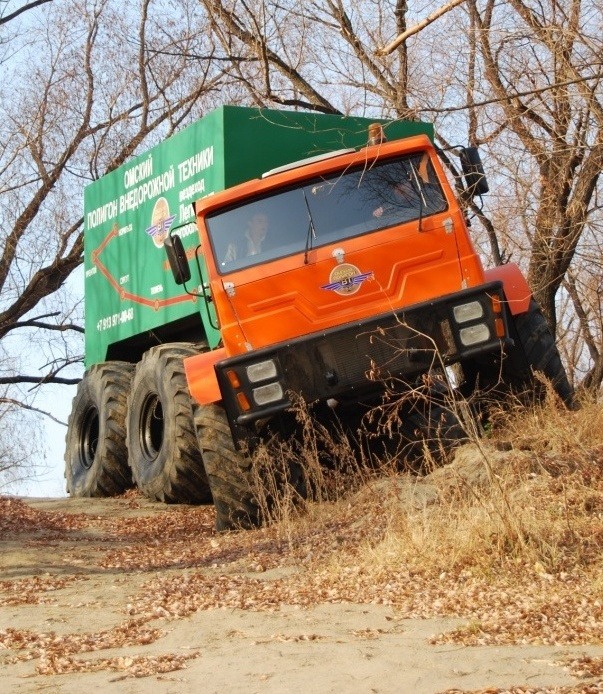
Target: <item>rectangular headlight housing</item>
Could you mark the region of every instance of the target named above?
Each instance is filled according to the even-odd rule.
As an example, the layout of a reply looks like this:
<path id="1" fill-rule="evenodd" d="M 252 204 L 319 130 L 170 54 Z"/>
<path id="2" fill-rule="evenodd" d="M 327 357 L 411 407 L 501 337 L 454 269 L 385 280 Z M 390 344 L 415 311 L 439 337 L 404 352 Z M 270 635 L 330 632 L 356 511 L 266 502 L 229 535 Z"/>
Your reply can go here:
<path id="1" fill-rule="evenodd" d="M 484 316 L 484 310 L 482 304 L 478 301 L 472 301 L 465 304 L 458 305 L 453 307 L 453 313 L 456 322 L 460 324 L 479 319 Z"/>
<path id="2" fill-rule="evenodd" d="M 486 342 L 490 339 L 490 328 L 484 323 L 480 323 L 475 325 L 462 328 L 459 332 L 461 343 L 466 347 Z"/>
<path id="3" fill-rule="evenodd" d="M 279 382 L 276 382 L 268 384 L 253 389 L 253 397 L 256 404 L 260 406 L 275 402 L 283 399 L 284 395 L 282 387 Z"/>
<path id="4" fill-rule="evenodd" d="M 248 365 L 246 368 L 247 377 L 250 383 L 254 383 L 270 379 L 273 379 L 277 377 L 277 370 L 276 363 L 271 359 L 264 361 Z"/>

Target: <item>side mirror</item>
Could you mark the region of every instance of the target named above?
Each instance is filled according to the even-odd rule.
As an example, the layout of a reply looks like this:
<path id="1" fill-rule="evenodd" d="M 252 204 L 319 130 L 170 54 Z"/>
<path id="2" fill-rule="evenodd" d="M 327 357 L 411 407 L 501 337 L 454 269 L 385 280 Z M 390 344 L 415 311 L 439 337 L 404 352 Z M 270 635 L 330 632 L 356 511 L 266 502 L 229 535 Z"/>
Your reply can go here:
<path id="1" fill-rule="evenodd" d="M 467 191 L 472 198 L 478 195 L 483 195 L 489 192 L 489 188 L 486 176 L 484 172 L 480 156 L 477 147 L 469 147 L 460 149 L 460 159 L 461 165 L 465 179 Z"/>
<path id="2" fill-rule="evenodd" d="M 178 285 L 182 285 L 191 279 L 191 273 L 190 268 L 180 236 L 169 234 L 164 241 L 164 246 L 166 251 L 170 267 L 175 281 Z"/>

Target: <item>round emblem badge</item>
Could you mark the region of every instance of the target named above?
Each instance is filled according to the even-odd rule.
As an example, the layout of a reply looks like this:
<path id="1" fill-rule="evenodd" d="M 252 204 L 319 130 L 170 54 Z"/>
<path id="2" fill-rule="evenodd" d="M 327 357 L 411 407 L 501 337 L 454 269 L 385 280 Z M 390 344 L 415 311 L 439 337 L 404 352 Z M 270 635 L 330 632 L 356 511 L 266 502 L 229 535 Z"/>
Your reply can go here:
<path id="1" fill-rule="evenodd" d="M 330 283 L 329 288 L 341 295 L 348 295 L 356 293 L 360 288 L 362 281 L 353 281 L 361 276 L 360 270 L 354 265 L 347 263 L 342 263 L 333 268 L 330 274 L 329 279 Z"/>
<path id="2" fill-rule="evenodd" d="M 161 196 L 155 203 L 152 213 L 151 220 L 151 225 L 146 229 L 146 233 L 152 238 L 154 245 L 158 248 L 162 248 L 171 226 L 175 218 L 175 215 L 170 215 L 169 205 L 167 200 Z"/>

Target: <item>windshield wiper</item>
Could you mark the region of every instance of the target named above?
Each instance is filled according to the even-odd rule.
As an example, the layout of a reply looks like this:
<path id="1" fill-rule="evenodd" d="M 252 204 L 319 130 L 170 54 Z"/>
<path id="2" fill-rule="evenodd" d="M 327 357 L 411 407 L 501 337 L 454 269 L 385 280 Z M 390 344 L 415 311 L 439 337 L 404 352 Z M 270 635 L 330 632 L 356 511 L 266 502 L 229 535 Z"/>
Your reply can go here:
<path id="1" fill-rule="evenodd" d="M 316 239 L 316 234 L 314 224 L 312 219 L 310 216 L 309 222 L 306 240 L 304 258 L 304 264 L 308 264 L 308 258 L 309 252 L 312 248 L 312 239 Z"/>
<path id="2" fill-rule="evenodd" d="M 410 166 L 411 176 L 415 187 L 418 193 L 419 199 L 419 207 L 418 230 L 420 233 L 422 230 L 422 225 L 423 211 L 427 204 L 421 182 L 414 165 L 411 161 Z"/>
<path id="3" fill-rule="evenodd" d="M 308 264 L 308 260 L 309 252 L 312 248 L 312 239 L 316 239 L 316 231 L 307 198 L 306 197 L 305 190 L 301 189 L 308 214 L 309 222 L 306 238 L 304 256 L 304 264 Z"/>

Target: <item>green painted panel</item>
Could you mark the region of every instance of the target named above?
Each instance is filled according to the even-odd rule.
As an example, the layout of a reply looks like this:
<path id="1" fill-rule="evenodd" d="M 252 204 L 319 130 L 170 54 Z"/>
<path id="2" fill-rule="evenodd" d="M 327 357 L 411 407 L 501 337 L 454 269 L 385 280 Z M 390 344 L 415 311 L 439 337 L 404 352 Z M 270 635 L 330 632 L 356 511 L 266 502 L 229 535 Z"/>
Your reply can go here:
<path id="1" fill-rule="evenodd" d="M 378 121 L 371 119 L 324 114 L 292 112 L 263 109 L 258 111 L 233 107 L 225 107 L 225 126 L 228 146 L 224 148 L 226 184 L 228 186 L 256 177 L 269 170 L 301 159 L 340 149 L 366 146 L 369 124 Z M 433 125 L 428 123 L 405 121 L 388 122 L 382 121 L 385 125 L 385 133 L 389 140 L 425 133 L 433 140 Z"/>
<path id="2" fill-rule="evenodd" d="M 191 203 L 200 197 L 261 175 L 265 171 L 296 160 L 337 149 L 360 146 L 366 143 L 369 119 L 224 106 L 88 186 L 84 192 L 85 244 L 86 366 L 105 360 L 111 345 L 190 316 L 197 316 L 202 323 L 211 347 L 217 346 L 219 335 L 211 326 L 201 301 L 193 299 L 174 283 L 162 243 L 169 230 L 177 229 L 188 252 L 192 253 L 199 242 Z M 388 140 L 424 132 L 433 138 L 433 127 L 426 123 L 398 122 L 386 125 Z"/>

